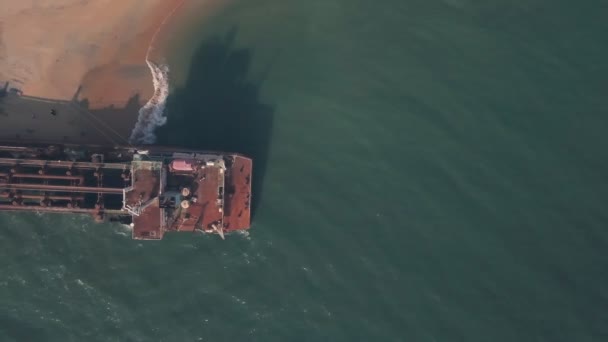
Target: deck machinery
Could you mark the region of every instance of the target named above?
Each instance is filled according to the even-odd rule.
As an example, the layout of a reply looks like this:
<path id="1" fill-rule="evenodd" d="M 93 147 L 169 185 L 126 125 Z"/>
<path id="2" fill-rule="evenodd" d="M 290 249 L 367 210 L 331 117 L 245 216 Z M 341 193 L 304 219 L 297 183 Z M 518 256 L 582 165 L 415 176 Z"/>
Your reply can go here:
<path id="1" fill-rule="evenodd" d="M 252 160 L 239 154 L 178 149 L 163 147 L 148 147 L 144 150 L 131 147 L 116 147 L 110 148 L 98 146 L 62 145 L 17 146 L 5 144 L 0 146 L 0 210 L 70 213 L 86 213 L 92 215 L 96 221 L 118 221 L 131 225 L 133 239 L 160 240 L 167 231 L 198 231 L 217 234 L 223 238 L 227 232 L 249 229 L 250 222 Z"/>

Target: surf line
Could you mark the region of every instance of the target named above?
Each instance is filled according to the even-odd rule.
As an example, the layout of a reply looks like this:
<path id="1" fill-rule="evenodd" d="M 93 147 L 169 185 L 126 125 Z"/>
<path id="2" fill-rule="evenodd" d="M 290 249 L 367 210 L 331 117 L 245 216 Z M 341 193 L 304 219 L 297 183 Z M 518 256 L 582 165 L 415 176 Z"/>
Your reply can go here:
<path id="1" fill-rule="evenodd" d="M 129 138 L 129 143 L 134 144 L 151 144 L 155 142 L 156 138 L 154 133 L 156 128 L 165 124 L 168 119 L 164 115 L 164 111 L 169 93 L 169 69 L 167 65 L 157 64 L 150 60 L 150 54 L 153 49 L 156 38 L 165 24 L 173 15 L 186 1 L 182 0 L 172 11 L 168 13 L 159 25 L 151 38 L 145 57 L 145 61 L 152 75 L 154 92 L 150 98 L 139 111 L 138 118 Z"/>

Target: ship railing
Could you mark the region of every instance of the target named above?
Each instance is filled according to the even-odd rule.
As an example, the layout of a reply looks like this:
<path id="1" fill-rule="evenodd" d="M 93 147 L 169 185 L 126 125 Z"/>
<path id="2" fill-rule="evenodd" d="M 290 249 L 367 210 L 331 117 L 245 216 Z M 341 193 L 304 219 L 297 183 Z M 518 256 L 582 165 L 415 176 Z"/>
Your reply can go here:
<path id="1" fill-rule="evenodd" d="M 123 209 L 130 213 L 131 215 L 138 216 L 142 213 L 139 209 L 139 206 L 133 207 L 127 204 L 127 193 L 131 192 L 134 188 L 133 186 L 130 186 L 126 188 L 123 188 Z"/>
<path id="2" fill-rule="evenodd" d="M 143 211 L 148 207 L 152 205 L 158 198 L 159 197 L 154 197 L 156 198 L 151 199 L 144 203 L 139 202 L 137 206 L 123 205 L 123 209 L 125 210 L 132 215 L 136 216 L 140 216 Z"/>
<path id="3" fill-rule="evenodd" d="M 160 173 L 159 182 L 160 182 L 159 187 L 159 196 L 163 194 L 164 192 L 165 186 L 167 182 L 167 174 L 166 169 L 164 166 L 160 169 Z"/>
<path id="4" fill-rule="evenodd" d="M 129 213 L 134 216 L 140 216 L 141 212 L 140 207 L 132 207 L 127 205 L 122 208 L 125 210 Z"/>
<path id="5" fill-rule="evenodd" d="M 159 197 L 155 197 L 140 205 L 137 209 L 138 209 L 140 213 L 144 211 L 144 210 L 155 202 L 158 198 Z"/>

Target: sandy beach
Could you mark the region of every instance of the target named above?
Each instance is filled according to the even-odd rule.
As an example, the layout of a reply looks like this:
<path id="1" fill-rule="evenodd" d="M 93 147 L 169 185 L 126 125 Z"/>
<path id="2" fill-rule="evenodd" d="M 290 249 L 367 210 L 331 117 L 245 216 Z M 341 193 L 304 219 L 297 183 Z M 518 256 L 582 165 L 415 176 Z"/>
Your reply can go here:
<path id="1" fill-rule="evenodd" d="M 26 95 L 57 99 L 70 99 L 78 87 L 82 86 L 81 97 L 87 97 L 92 106 L 120 105 L 137 92 L 145 99 L 152 94 L 151 78 L 144 60 L 152 36 L 169 12 L 181 4 L 184 0 L 156 0 L 136 1 L 114 0 L 62 0 L 44 1 L 27 0 L 4 3 L 0 16 L 0 80 L 3 84 L 8 81 L 11 88 L 18 88 Z"/>
<path id="2" fill-rule="evenodd" d="M 153 40 L 150 59 L 159 62 L 164 60 L 163 46 L 183 27 L 197 18 L 197 12 L 203 17 L 219 7 L 221 0 L 148 0 L 144 1 L 128 0 L 25 0 L 3 3 L 0 13 L 0 84 L 13 96 L 21 95 L 22 99 L 4 100 L 0 138 L 4 139 L 11 136 L 32 136 L 36 131 L 36 139 L 54 141 L 60 139 L 72 141 L 81 140 L 87 143 L 92 135 L 100 133 L 92 132 L 90 123 L 85 127 L 76 123 L 82 119 L 51 120 L 40 114 L 54 106 L 51 102 L 30 101 L 32 97 L 64 101 L 77 100 L 85 105 L 87 113 L 92 113 L 108 123 L 123 136 L 128 137 L 137 119 L 137 108 L 145 103 L 154 93 L 151 73 L 145 61 L 147 52 Z M 76 118 L 84 111 L 70 105 L 70 111 L 75 111 Z M 38 114 L 30 113 L 35 107 Z M 55 106 L 65 106 L 63 101 Z M 46 107 L 39 106 L 46 103 Z"/>

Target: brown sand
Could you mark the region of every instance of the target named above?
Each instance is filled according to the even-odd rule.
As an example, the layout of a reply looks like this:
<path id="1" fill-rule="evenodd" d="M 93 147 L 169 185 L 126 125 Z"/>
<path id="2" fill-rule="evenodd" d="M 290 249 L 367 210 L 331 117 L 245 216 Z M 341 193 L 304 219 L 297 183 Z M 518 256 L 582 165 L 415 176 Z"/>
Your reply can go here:
<path id="1" fill-rule="evenodd" d="M 124 105 L 129 97 L 138 92 L 144 100 L 152 94 L 151 76 L 145 62 L 145 55 L 152 36 L 168 13 L 181 4 L 184 0 L 86 0 L 21 0 L 4 2 L 0 14 L 0 82 L 10 82 L 10 86 L 22 90 L 25 95 L 57 99 L 70 99 L 79 86 L 83 86 L 80 98 L 87 98 L 94 108 L 109 105 Z"/>
<path id="2" fill-rule="evenodd" d="M 169 41 L 180 41 L 177 34 L 196 27 L 199 22 L 233 0 L 22 0 L 18 1 L 3 1 L 0 11 L 0 141 L 24 141 L 117 144 L 125 145 L 137 119 L 138 110 L 153 93 L 152 76 L 144 60 L 153 35 L 161 27 L 160 34 L 156 36 L 151 57 L 152 61 L 163 61 L 164 48 L 170 46 Z M 21 96 L 12 92 L 1 94 L 6 81 L 9 89 L 14 88 L 24 92 Z M 168 14 L 177 8 L 170 18 L 161 26 Z M 78 101 L 71 101 L 79 88 Z M 49 113 L 54 108 L 58 113 L 55 117 Z M 86 99 L 89 106 L 80 101 Z"/>

